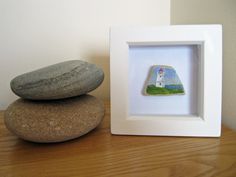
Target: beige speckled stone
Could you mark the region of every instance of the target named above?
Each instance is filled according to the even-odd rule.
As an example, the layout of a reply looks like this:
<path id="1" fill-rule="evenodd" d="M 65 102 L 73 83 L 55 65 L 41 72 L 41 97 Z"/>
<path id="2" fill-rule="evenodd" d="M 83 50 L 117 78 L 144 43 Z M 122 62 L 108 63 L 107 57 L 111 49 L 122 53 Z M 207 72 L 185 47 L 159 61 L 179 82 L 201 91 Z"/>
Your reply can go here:
<path id="1" fill-rule="evenodd" d="M 21 138 L 29 141 L 45 143 L 56 142 L 60 142 L 76 138 L 81 136 L 87 133 L 96 127 L 102 121 L 104 114 L 104 106 L 102 102 L 93 96 L 87 95 L 77 97 L 60 100 L 44 101 L 32 101 L 21 99 L 17 100 L 10 105 L 5 112 L 5 116 L 4 116 L 6 127 L 12 132 Z"/>

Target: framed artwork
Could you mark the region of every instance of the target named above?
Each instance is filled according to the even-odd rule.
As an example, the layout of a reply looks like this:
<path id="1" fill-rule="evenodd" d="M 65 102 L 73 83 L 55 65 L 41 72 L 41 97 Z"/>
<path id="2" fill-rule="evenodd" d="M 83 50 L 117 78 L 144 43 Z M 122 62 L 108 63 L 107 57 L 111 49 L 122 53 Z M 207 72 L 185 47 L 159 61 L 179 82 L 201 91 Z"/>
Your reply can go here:
<path id="1" fill-rule="evenodd" d="M 222 25 L 181 25 L 177 26 L 143 27 L 141 28 L 131 27 L 112 27 L 110 33 L 110 63 L 111 85 L 111 133 L 122 135 L 148 135 L 171 136 L 219 137 L 221 133 L 221 109 L 222 75 Z"/>

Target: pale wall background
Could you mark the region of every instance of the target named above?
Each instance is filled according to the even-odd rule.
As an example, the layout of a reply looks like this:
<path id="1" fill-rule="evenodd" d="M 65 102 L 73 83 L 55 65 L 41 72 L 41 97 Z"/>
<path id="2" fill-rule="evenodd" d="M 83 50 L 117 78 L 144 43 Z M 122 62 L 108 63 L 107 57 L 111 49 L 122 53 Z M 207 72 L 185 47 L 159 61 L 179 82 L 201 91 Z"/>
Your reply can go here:
<path id="1" fill-rule="evenodd" d="M 74 59 L 82 59 L 94 63 L 103 68 L 106 76 L 102 85 L 93 94 L 103 99 L 109 99 L 109 39 L 109 27 L 113 25 L 168 25 L 170 21 L 170 0 L 85 0 L 20 0 L 0 0 L 0 109 L 5 109 L 7 105 L 17 98 L 9 89 L 9 83 L 12 78 L 19 74 L 62 61 Z M 236 129 L 236 24 L 236 0 L 171 0 L 171 20 L 172 24 L 223 24 L 224 57 L 223 64 L 223 122 L 229 126 Z"/>
<path id="2" fill-rule="evenodd" d="M 52 64 L 62 61 L 76 59 L 82 59 L 94 63 L 103 68 L 105 75 L 105 79 L 103 83 L 93 94 L 103 99 L 109 99 L 109 78 L 109 27 L 115 25 L 133 25 L 137 26 L 152 25 L 170 25 L 170 0 L 19 0 L 0 0 L 0 109 L 5 109 L 11 102 L 17 98 L 10 90 L 9 84 L 11 79 L 17 75 Z"/>
<path id="3" fill-rule="evenodd" d="M 171 0 L 171 23 L 174 24 L 222 24 L 223 26 L 223 105 L 222 115 L 223 117 L 223 122 L 230 127 L 236 129 L 236 0 Z"/>

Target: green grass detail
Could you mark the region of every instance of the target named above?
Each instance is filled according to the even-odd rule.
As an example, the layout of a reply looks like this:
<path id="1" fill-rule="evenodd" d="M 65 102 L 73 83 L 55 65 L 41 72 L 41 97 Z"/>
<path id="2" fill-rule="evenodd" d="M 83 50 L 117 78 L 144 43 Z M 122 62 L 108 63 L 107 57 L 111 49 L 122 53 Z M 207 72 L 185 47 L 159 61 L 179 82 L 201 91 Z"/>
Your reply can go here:
<path id="1" fill-rule="evenodd" d="M 154 85 L 148 85 L 146 89 L 146 93 L 150 95 L 164 95 L 179 94 L 184 94 L 184 90 L 182 89 L 170 89 L 157 87 Z"/>

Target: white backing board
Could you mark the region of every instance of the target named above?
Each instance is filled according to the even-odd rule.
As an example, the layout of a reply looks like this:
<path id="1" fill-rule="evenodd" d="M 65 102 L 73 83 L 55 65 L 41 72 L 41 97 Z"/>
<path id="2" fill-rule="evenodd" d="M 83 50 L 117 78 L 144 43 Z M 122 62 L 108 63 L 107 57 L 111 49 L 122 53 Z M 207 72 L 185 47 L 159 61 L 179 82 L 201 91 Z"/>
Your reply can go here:
<path id="1" fill-rule="evenodd" d="M 196 45 L 181 45 L 171 46 L 130 46 L 129 51 L 129 114 L 132 115 L 198 115 L 198 94 L 197 90 L 198 86 L 199 54 L 199 47 Z M 145 82 L 148 76 L 150 67 L 154 65 L 168 65 L 173 67 L 176 71 L 184 87 L 185 93 L 184 95 L 156 96 L 147 96 L 142 93 L 145 86 Z"/>

